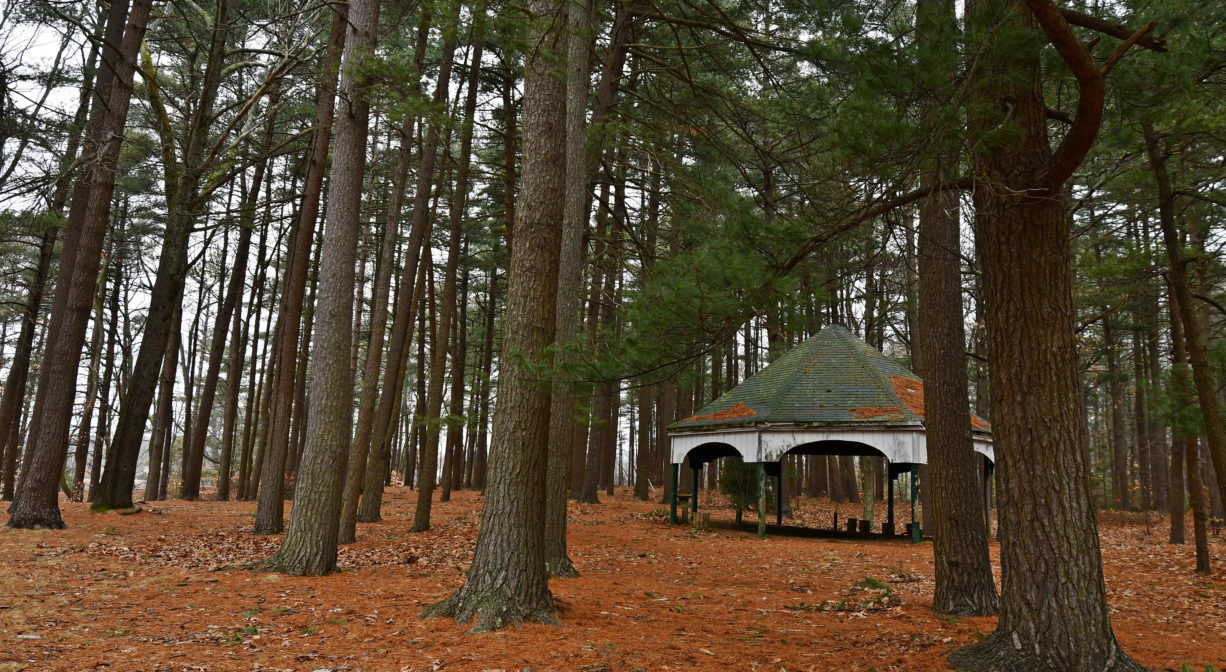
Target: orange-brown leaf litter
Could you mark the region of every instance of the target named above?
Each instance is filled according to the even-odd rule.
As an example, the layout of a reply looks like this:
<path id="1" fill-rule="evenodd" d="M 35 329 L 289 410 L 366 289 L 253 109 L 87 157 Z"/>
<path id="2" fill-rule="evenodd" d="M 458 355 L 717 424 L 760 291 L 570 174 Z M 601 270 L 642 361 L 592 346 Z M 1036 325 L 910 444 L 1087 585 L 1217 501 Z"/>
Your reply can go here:
<path id="1" fill-rule="evenodd" d="M 703 532 L 666 525 L 661 504 L 635 501 L 624 488 L 598 505 L 570 505 L 569 546 L 581 578 L 551 581 L 562 625 L 532 625 L 476 636 L 451 620 L 423 620 L 417 614 L 461 585 L 479 525 L 481 498 L 472 492 L 454 492 L 452 502 L 435 504 L 433 531 L 410 534 L 414 492 L 394 487 L 385 495 L 384 522 L 359 525 L 358 542 L 341 550 L 341 572 L 322 578 L 250 572 L 240 565 L 267 556 L 281 538 L 251 536 L 254 503 L 154 502 L 135 515 L 93 514 L 82 504 L 62 504 L 68 529 L 61 531 L 0 530 L 0 670 L 458 670 L 608 671 L 657 670 L 942 670 L 949 653 L 993 630 L 995 618 L 942 618 L 930 612 L 933 584 L 932 545 L 901 541 L 756 536 L 723 528 Z M 1125 650 L 1154 670 L 1177 670 L 1185 660 L 1199 670 L 1226 662 L 1226 541 L 1211 537 L 1214 574 L 1196 577 L 1191 546 L 1169 547 L 1162 516 L 1103 514 L 1101 529 L 1109 604 L 1116 633 Z M 795 522 L 830 527 L 836 504 L 804 498 L 797 504 Z M 701 503 L 716 522 L 733 519 L 730 507 L 707 508 L 705 492 Z M 857 517 L 860 507 L 842 503 L 839 518 Z M 899 502 L 900 528 L 910 507 Z M 888 586 L 890 591 L 875 589 L 867 577 Z"/>
<path id="2" fill-rule="evenodd" d="M 895 392 L 898 397 L 910 411 L 924 419 L 924 386 L 923 381 L 893 374 L 890 378 Z M 990 424 L 977 416 L 971 414 L 971 424 L 974 429 L 985 430 L 990 430 Z"/>
<path id="3" fill-rule="evenodd" d="M 924 389 L 922 381 L 893 374 L 890 378 L 896 395 L 910 411 L 921 418 L 924 418 Z"/>
<path id="4" fill-rule="evenodd" d="M 738 402 L 729 408 L 709 414 L 689 416 L 685 421 L 717 420 L 738 419 L 757 415 L 758 411 L 747 406 L 742 402 Z"/>
<path id="5" fill-rule="evenodd" d="M 857 419 L 865 420 L 881 418 L 894 419 L 902 417 L 902 409 L 898 406 L 890 406 L 888 407 L 859 407 L 850 410 L 850 414 Z"/>

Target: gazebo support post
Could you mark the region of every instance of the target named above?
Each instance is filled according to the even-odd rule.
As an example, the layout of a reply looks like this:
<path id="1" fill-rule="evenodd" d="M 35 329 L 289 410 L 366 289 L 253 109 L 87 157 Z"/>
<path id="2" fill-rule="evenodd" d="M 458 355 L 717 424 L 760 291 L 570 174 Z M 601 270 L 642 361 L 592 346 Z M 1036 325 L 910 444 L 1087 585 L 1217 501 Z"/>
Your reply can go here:
<path id="1" fill-rule="evenodd" d="M 922 538 L 922 531 L 920 523 L 916 515 L 916 502 L 919 496 L 919 472 L 918 465 L 913 464 L 911 468 L 911 518 L 912 522 L 911 529 L 912 543 L 919 543 Z"/>
<path id="2" fill-rule="evenodd" d="M 895 477 L 890 470 L 888 464 L 886 465 L 887 473 L 887 527 L 890 531 L 890 535 L 894 534 L 895 527 L 894 494 L 894 483 Z"/>
<path id="3" fill-rule="evenodd" d="M 767 503 L 765 485 L 766 485 L 765 462 L 757 462 L 757 469 L 758 497 L 758 537 L 764 539 L 766 536 L 766 527 L 765 508 Z"/>
<path id="4" fill-rule="evenodd" d="M 782 506 L 784 494 L 783 487 L 783 460 L 781 457 L 780 462 L 780 471 L 777 477 L 776 502 L 776 524 L 782 526 Z"/>
<path id="5" fill-rule="evenodd" d="M 699 487 L 701 471 L 701 464 L 691 460 L 692 482 L 691 519 L 696 525 L 698 507 Z"/>
<path id="6" fill-rule="evenodd" d="M 679 464 L 671 464 L 670 475 L 670 491 L 669 498 L 670 504 L 669 525 L 677 525 L 677 515 L 678 499 L 677 494 L 679 479 Z"/>

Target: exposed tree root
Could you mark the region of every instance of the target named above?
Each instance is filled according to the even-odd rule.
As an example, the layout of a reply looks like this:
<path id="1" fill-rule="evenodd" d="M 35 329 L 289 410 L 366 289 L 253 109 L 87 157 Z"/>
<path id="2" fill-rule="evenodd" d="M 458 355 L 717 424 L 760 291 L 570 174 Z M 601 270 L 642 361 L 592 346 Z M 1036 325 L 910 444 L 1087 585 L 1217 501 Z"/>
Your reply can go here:
<path id="1" fill-rule="evenodd" d="M 999 613 L 999 599 L 994 591 L 984 591 L 978 594 L 965 596 L 959 600 L 950 600 L 948 604 L 934 604 L 933 611 L 937 613 L 961 617 L 994 616 Z"/>
<path id="2" fill-rule="evenodd" d="M 557 578 L 579 578 L 580 574 L 569 557 L 565 554 L 560 557 L 555 558 L 546 562 L 546 570 L 550 577 Z"/>
<path id="3" fill-rule="evenodd" d="M 428 618 L 454 618 L 459 624 L 473 622 L 470 633 L 491 632 L 511 625 L 518 626 L 528 622 L 556 625 L 561 623 L 554 614 L 552 598 L 547 592 L 545 604 L 524 604 L 501 588 L 495 588 L 485 591 L 469 589 L 471 584 L 467 584 L 449 597 L 423 610 L 419 617 Z"/>
<path id="4" fill-rule="evenodd" d="M 15 529 L 30 529 L 34 530 L 43 529 L 64 529 L 65 525 L 58 509 L 41 512 L 23 511 L 10 509 L 11 517 L 6 523 L 7 527 Z"/>
<path id="5" fill-rule="evenodd" d="M 983 641 L 967 646 L 951 654 L 948 660 L 955 669 L 966 672 L 1065 672 L 1069 669 L 1077 669 L 1086 672 L 1148 672 L 1148 668 L 1141 666 L 1124 653 L 1116 642 L 1112 641 L 1105 647 L 1109 653 L 1094 660 L 1092 664 L 1084 665 L 1073 662 L 1074 668 L 1070 668 L 1065 664 L 1052 659 L 1052 655 L 1041 652 L 1036 654 L 1027 649 L 1022 639 L 998 629 Z"/>
<path id="6" fill-rule="evenodd" d="M 304 549 L 288 549 L 283 545 L 279 550 L 265 560 L 247 564 L 243 568 L 258 572 L 273 572 L 296 576 L 321 576 L 339 571 L 335 558 L 328 562 L 322 562 L 317 553 L 312 553 Z"/>

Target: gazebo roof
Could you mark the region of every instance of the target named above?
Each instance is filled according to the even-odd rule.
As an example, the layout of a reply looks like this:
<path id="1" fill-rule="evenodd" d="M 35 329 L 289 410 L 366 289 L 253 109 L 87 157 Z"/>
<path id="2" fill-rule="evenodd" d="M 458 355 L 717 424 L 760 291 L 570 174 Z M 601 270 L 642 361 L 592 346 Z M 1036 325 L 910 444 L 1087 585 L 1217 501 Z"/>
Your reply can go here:
<path id="1" fill-rule="evenodd" d="M 858 338 L 843 326 L 833 325 L 825 328 L 702 409 L 697 414 L 671 425 L 670 432 L 689 432 L 763 426 L 885 428 L 923 427 L 923 382 L 919 377 Z M 972 428 L 977 433 L 986 433 L 991 427 L 981 419 L 972 415 Z"/>

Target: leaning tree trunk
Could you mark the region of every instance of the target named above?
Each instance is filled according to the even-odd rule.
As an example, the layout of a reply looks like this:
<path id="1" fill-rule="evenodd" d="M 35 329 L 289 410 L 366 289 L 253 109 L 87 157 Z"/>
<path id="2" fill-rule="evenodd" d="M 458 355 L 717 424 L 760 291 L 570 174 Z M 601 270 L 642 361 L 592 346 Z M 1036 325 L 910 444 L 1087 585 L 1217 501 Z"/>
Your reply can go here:
<path id="1" fill-rule="evenodd" d="M 556 623 L 545 563 L 543 526 L 538 523 L 544 518 L 549 427 L 550 390 L 534 376 L 554 339 L 557 269 L 564 199 L 564 79 L 553 70 L 565 59 L 559 52 L 562 3 L 555 0 L 534 0 L 527 5 L 528 43 L 538 47 L 527 55 L 524 102 L 523 163 L 520 203 L 510 267 L 504 343 L 504 359 L 480 532 L 466 584 L 443 601 L 426 609 L 425 616 L 453 617 L 461 623 L 476 619 L 473 631 L 483 631 L 528 621 Z"/>
<path id="2" fill-rule="evenodd" d="M 229 27 L 228 0 L 217 0 L 200 101 L 188 121 L 181 165 L 177 171 L 169 165 L 165 166 L 168 211 L 156 277 L 151 290 L 144 331 L 133 374 L 121 403 L 114 439 L 110 445 L 97 500 L 91 505 L 95 511 L 131 507 L 135 475 L 151 404 L 157 387 L 160 366 L 169 338 L 172 318 L 181 301 L 188 268 L 188 242 L 196 218 L 204 206 L 200 191 L 200 183 L 207 168 L 205 154 L 217 93 L 223 74 L 226 35 Z M 186 494 L 193 494 L 188 485 L 199 481 L 199 460 L 184 459 L 190 470 L 182 475 Z M 171 163 L 174 150 L 165 122 L 161 122 L 164 163 Z M 150 86 L 150 98 L 158 108 L 156 86 Z M 207 426 L 207 419 L 196 419 Z M 150 82 L 156 75 L 150 71 Z M 165 110 L 158 109 L 161 118 Z"/>
<path id="3" fill-rule="evenodd" d="M 376 522 L 380 520 L 384 478 L 388 468 L 391 436 L 394 432 L 396 412 L 402 398 L 407 356 L 410 348 L 415 305 L 413 288 L 418 272 L 423 243 L 430 225 L 431 200 L 437 154 L 443 122 L 436 120 L 428 124 L 419 164 L 409 237 L 400 282 L 400 294 L 395 308 L 379 405 L 374 418 L 364 484 L 357 516 L 359 522 Z M 440 70 L 432 100 L 432 110 L 445 109 L 449 95 L 449 83 L 456 47 L 455 30 L 458 25 L 458 4 L 446 24 L 452 29 L 446 31 Z M 424 475 L 433 486 L 434 473 Z"/>
<path id="4" fill-rule="evenodd" d="M 441 428 L 444 374 L 449 345 L 457 346 L 452 358 L 452 378 L 461 381 L 463 366 L 455 357 L 458 352 L 458 332 L 452 335 L 452 328 L 457 316 L 457 273 L 461 252 L 461 242 L 471 159 L 473 126 L 481 55 L 483 51 L 485 20 L 485 3 L 479 3 L 474 9 L 472 62 L 469 69 L 461 135 L 461 148 L 456 177 L 453 202 L 450 206 L 448 256 L 444 271 L 444 283 L 441 301 L 442 311 L 436 336 L 432 344 L 429 385 L 427 394 L 426 439 L 422 465 L 424 480 L 419 488 L 412 531 L 419 532 L 429 530 L 435 469 L 437 461 L 439 434 Z M 443 473 L 444 495 L 449 497 L 451 475 L 446 467 Z M 453 434 L 460 430 L 454 422 L 448 428 L 449 444 Z M 453 41 L 444 49 L 454 50 Z M 458 459 L 453 451 L 449 451 L 452 460 Z"/>
<path id="5" fill-rule="evenodd" d="M 984 640 L 955 652 L 949 661 L 963 670 L 1142 670 L 1119 648 L 1110 623 L 1090 480 L 1089 458 L 1077 359 L 1076 316 L 1071 290 L 1070 227 L 1064 184 L 1092 145 L 1101 118 L 1104 74 L 1052 4 L 1044 0 L 972 0 L 965 11 L 975 70 L 970 74 L 968 114 L 977 223 L 976 246 L 981 264 L 986 315 L 1001 538 L 1002 591 L 998 628 Z M 1050 149 L 1042 90 L 1036 18 L 1076 76 L 1079 89 L 1078 115 L 1054 154 Z"/>
<path id="6" fill-rule="evenodd" d="M 379 0 L 350 0 L 348 18 L 349 22 L 338 92 L 341 102 L 336 113 L 336 139 L 331 171 L 321 257 L 315 348 L 311 351 L 310 404 L 306 442 L 294 498 L 294 508 L 286 538 L 276 553 L 259 566 L 263 569 L 299 575 L 320 575 L 335 571 L 338 551 L 338 530 L 344 479 L 339 477 L 345 469 L 351 438 L 354 374 L 351 357 L 355 270 L 367 142 L 369 103 L 365 92 L 372 82 L 362 64 L 373 55 L 378 25 Z"/>
<path id="7" fill-rule="evenodd" d="M 58 503 L 58 485 L 62 475 L 82 347 L 96 283 L 116 177 L 116 167 L 131 99 L 136 58 L 151 11 L 151 0 L 135 0 L 129 14 L 127 2 L 112 2 L 103 52 L 103 67 L 96 90 L 99 101 L 83 144 L 81 173 L 74 188 L 72 204 L 68 217 L 51 315 L 48 325 L 43 363 L 30 429 L 31 442 L 22 462 L 22 475 L 10 511 L 9 528 L 63 528 Z M 103 73 L 109 81 L 102 85 Z"/>

